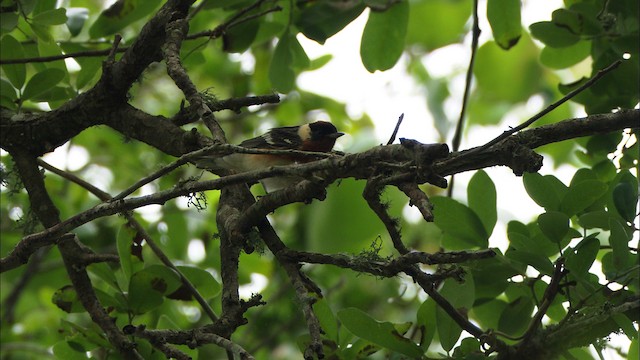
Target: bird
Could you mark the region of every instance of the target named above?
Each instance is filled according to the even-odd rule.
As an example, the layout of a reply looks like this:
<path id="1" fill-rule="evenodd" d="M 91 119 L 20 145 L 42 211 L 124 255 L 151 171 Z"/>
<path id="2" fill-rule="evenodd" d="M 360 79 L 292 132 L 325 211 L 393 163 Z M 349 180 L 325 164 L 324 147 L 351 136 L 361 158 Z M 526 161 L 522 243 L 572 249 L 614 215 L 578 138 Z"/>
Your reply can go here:
<path id="1" fill-rule="evenodd" d="M 330 153 L 337 139 L 344 135 L 332 123 L 325 121 L 317 121 L 311 123 L 295 126 L 290 126 L 274 128 L 259 136 L 245 140 L 239 144 L 239 146 L 252 149 L 279 150 L 294 150 Z M 312 161 L 311 157 L 293 154 L 278 155 L 274 154 L 256 154 L 234 153 L 223 157 L 213 158 L 202 158 L 196 161 L 196 166 L 212 170 L 225 169 L 237 173 L 263 169 L 273 166 L 282 165 L 287 165 Z M 292 185 L 303 179 L 299 177 L 289 176 L 279 176 L 259 180 L 267 193 L 269 193 Z"/>

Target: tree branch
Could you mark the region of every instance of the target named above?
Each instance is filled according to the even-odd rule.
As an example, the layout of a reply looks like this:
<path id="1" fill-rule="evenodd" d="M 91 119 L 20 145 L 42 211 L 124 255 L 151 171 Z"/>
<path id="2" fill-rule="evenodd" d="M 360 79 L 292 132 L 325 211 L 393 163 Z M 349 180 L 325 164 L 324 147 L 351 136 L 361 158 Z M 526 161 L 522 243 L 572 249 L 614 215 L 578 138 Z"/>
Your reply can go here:
<path id="1" fill-rule="evenodd" d="M 523 123 L 505 132 L 494 139 L 474 150 L 475 151 L 481 151 L 490 147 L 509 137 L 511 135 L 529 126 L 567 101 L 574 97 L 594 84 L 608 73 L 616 69 L 622 62 L 622 60 L 617 60 L 607 67 L 598 71 L 595 75 L 583 84 L 564 96 L 559 100 L 553 103 L 546 108 Z"/>
<path id="2" fill-rule="evenodd" d="M 81 245 L 76 236 L 72 234 L 67 234 L 59 238 L 58 247 L 62 256 L 68 275 L 82 305 L 95 323 L 103 330 L 111 343 L 125 359 L 142 359 L 128 339 L 118 330 L 97 298 L 86 270 L 82 263 L 86 254 L 94 253 L 89 249 Z M 59 212 L 53 203 L 46 190 L 43 177 L 37 165 L 35 158 L 20 151 L 16 151 L 12 155 L 29 196 L 31 207 L 45 227 L 51 227 L 59 222 Z"/>
<path id="3" fill-rule="evenodd" d="M 139 235 L 145 240 L 156 256 L 163 264 L 174 271 L 178 276 L 183 285 L 188 289 L 212 322 L 219 320 L 214 312 L 206 301 L 195 287 L 173 263 L 164 252 L 157 243 L 137 220 L 128 212 L 121 213 L 125 218 L 130 226 L 134 228 Z M 86 189 L 102 201 L 112 201 L 111 196 L 107 193 L 78 177 L 70 173 L 60 170 L 38 158 L 38 164 L 48 170 Z M 90 259 L 86 259 L 83 263 L 84 266 L 89 265 L 90 261 L 119 261 L 115 254 L 115 259 L 107 255 L 94 254 Z"/>
<path id="4" fill-rule="evenodd" d="M 208 181 L 181 183 L 171 189 L 162 191 L 149 195 L 100 204 L 43 231 L 23 238 L 10 254 L 0 260 L 0 273 L 12 269 L 26 262 L 33 252 L 39 248 L 54 243 L 57 237 L 81 225 L 98 218 L 152 204 L 162 204 L 169 200 L 201 191 L 221 189 L 229 185 L 255 182 L 261 179 L 275 176 L 290 175 L 308 178 L 310 174 L 319 173 L 323 179 L 322 183 L 326 185 L 340 178 L 366 179 L 381 170 L 381 166 L 392 173 L 404 174 L 404 181 L 416 177 L 422 182 L 427 180 L 424 173 L 415 173 L 418 165 L 406 166 L 406 162 L 416 164 L 416 151 L 427 152 L 418 157 L 419 160 L 427 155 L 438 155 L 446 145 L 436 144 L 426 144 L 412 151 L 401 145 L 379 146 L 361 153 L 329 158 L 304 164 L 271 167 L 267 169 L 235 174 Z M 434 160 L 433 165 L 425 169 L 442 176 L 499 165 L 511 167 L 517 175 L 525 171 L 534 172 L 541 168 L 541 158 L 530 149 L 554 142 L 585 136 L 617 131 L 627 128 L 637 128 L 640 110 L 635 109 L 568 120 L 520 132 L 512 136 L 508 142 L 503 142 L 481 152 L 471 153 L 473 149 L 451 154 L 442 159 Z M 253 208 L 252 212 L 264 214 L 275 206 L 282 206 L 292 200 L 303 201 L 313 198 L 312 194 L 296 193 L 296 187 L 281 190 L 282 194 L 266 196 L 260 199 L 263 203 Z M 254 225 L 248 214 L 243 222 L 245 228 Z M 400 170 L 393 164 L 403 164 Z M 259 219 L 258 215 L 253 215 L 252 219 Z M 312 188 L 308 184 L 301 186 Z"/>

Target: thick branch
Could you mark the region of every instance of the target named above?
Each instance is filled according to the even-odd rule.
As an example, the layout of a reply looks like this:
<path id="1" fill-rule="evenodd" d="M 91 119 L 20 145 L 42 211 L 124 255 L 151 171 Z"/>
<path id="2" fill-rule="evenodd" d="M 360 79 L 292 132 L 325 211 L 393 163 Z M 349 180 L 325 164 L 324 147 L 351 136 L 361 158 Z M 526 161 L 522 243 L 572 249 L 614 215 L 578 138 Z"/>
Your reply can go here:
<path id="1" fill-rule="evenodd" d="M 534 335 L 531 341 L 522 342 L 516 346 L 515 353 L 499 353 L 498 360 L 517 359 L 528 359 L 539 360 L 555 358 L 560 354 L 569 349 L 578 347 L 589 346 L 597 339 L 607 337 L 612 333 L 619 331 L 620 325 L 613 319 L 616 315 L 629 317 L 633 321 L 638 321 L 638 314 L 640 314 L 640 299 L 636 296 L 621 304 L 600 309 L 592 308 L 590 312 L 575 316 L 561 326 L 550 326 Z"/>
<path id="2" fill-rule="evenodd" d="M 129 326 L 125 329 L 127 333 L 141 338 L 147 339 L 153 346 L 162 348 L 162 345 L 166 346 L 166 344 L 187 345 L 192 348 L 196 348 L 206 344 L 215 344 L 234 353 L 239 354 L 241 359 L 245 359 L 250 360 L 255 358 L 239 345 L 219 335 L 211 333 L 202 329 L 197 329 L 188 331 L 170 330 L 146 330 L 144 326 Z M 162 351 L 166 354 L 168 352 Z"/>
<path id="3" fill-rule="evenodd" d="M 401 145 L 389 145 L 376 147 L 361 153 L 347 155 L 343 157 L 333 157 L 300 165 L 276 166 L 271 168 L 226 176 L 213 180 L 180 184 L 169 190 L 165 190 L 151 195 L 126 199 L 110 203 L 100 204 L 39 233 L 27 236 L 4 258 L 0 262 L 0 273 L 16 267 L 23 263 L 39 248 L 53 243 L 58 236 L 90 221 L 106 216 L 152 204 L 161 204 L 174 198 L 201 191 L 220 189 L 230 185 L 242 183 L 252 183 L 264 178 L 285 175 L 291 175 L 309 178 L 310 174 L 322 172 L 323 184 L 327 184 L 339 178 L 367 179 L 382 168 L 405 176 L 405 181 L 425 174 L 416 174 L 416 153 Z M 503 142 L 475 154 L 470 154 L 470 150 L 452 154 L 440 160 L 436 160 L 430 170 L 442 176 L 499 165 L 511 166 L 515 172 L 530 171 L 537 171 L 541 165 L 540 159 L 534 156 L 531 163 L 522 163 L 523 159 L 528 159 L 520 154 L 531 155 L 530 149 L 554 142 L 585 136 L 612 132 L 630 128 L 637 128 L 640 110 L 625 110 L 610 114 L 593 115 L 586 118 L 572 119 L 524 131 L 512 136 L 508 143 Z M 270 207 L 267 203 L 275 198 L 305 201 L 304 197 L 287 198 L 285 194 L 259 199 L 265 203 L 259 212 L 269 211 Z M 175 152 L 187 142 L 179 141 L 177 146 L 165 146 Z M 140 128 L 136 135 L 152 142 Z M 437 145 L 425 145 L 436 153 L 440 150 Z M 246 226 L 250 226 L 257 217 L 245 220 Z M 295 187 L 281 191 L 295 193 Z M 278 202 L 278 206 L 284 205 L 286 202 Z M 163 147 L 167 144 L 157 144 Z"/>
<path id="4" fill-rule="evenodd" d="M 364 272 L 375 276 L 388 277 L 393 277 L 406 270 L 412 265 L 419 264 L 432 265 L 462 263 L 480 259 L 484 259 L 493 257 L 497 254 L 491 249 L 476 251 L 463 251 L 436 253 L 432 254 L 414 251 L 397 257 L 391 260 L 375 261 L 369 258 L 364 259 L 360 257 L 341 254 L 330 254 L 314 253 L 291 250 L 286 250 L 283 255 L 290 261 L 294 261 L 304 263 L 327 264 L 349 269 L 359 272 Z"/>
<path id="5" fill-rule="evenodd" d="M 444 176 L 471 170 L 475 170 L 498 165 L 513 166 L 518 164 L 511 164 L 511 160 L 517 160 L 514 155 L 506 153 L 518 148 L 522 151 L 561 141 L 600 134 L 604 134 L 629 128 L 639 128 L 640 110 L 634 109 L 632 110 L 623 110 L 613 113 L 590 115 L 584 118 L 574 118 L 523 131 L 513 135 L 508 139 L 509 144 L 502 142 L 482 151 L 474 152 L 478 147 L 451 154 L 448 158 L 436 162 L 433 167 L 439 174 Z"/>

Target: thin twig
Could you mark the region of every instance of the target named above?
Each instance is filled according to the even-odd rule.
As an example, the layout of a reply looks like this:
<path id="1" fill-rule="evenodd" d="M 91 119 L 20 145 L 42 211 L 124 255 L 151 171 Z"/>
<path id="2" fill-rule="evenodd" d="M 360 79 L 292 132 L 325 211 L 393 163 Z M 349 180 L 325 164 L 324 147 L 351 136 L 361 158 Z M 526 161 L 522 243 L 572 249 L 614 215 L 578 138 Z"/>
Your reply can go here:
<path id="1" fill-rule="evenodd" d="M 396 125 L 392 134 L 388 142 L 387 141 L 387 145 L 391 145 L 395 140 L 401 124 L 403 120 L 404 114 L 403 112 L 398 119 Z"/>
<path id="2" fill-rule="evenodd" d="M 29 282 L 38 272 L 42 271 L 41 266 L 43 259 L 48 253 L 51 247 L 43 247 L 38 250 L 30 260 L 26 268 L 9 293 L 3 300 L 2 305 L 3 312 L 2 313 L 2 317 L 0 323 L 12 325 L 15 320 L 15 309 L 20 298 Z"/>
<path id="3" fill-rule="evenodd" d="M 75 234 L 65 234 L 56 238 L 57 246 L 63 259 L 66 271 L 70 281 L 76 291 L 78 300 L 89 315 L 92 321 L 103 330 L 109 341 L 121 355 L 124 359 L 143 359 L 133 345 L 116 326 L 98 299 L 87 272 L 79 258 L 85 255 L 91 250 L 81 244 Z M 11 154 L 14 160 L 20 177 L 29 196 L 30 206 L 44 227 L 51 227 L 60 223 L 59 211 L 53 202 L 46 188 L 42 174 L 34 156 L 26 151 L 14 150 Z"/>
<path id="4" fill-rule="evenodd" d="M 564 266 L 564 258 L 560 257 L 556 262 L 554 272 L 550 282 L 545 291 L 542 299 L 542 303 L 538 306 L 538 310 L 532 319 L 526 331 L 522 337 L 523 341 L 527 342 L 533 337 L 541 323 L 542 319 L 551 305 L 560 288 L 560 283 L 567 273 L 567 271 Z"/>
<path id="5" fill-rule="evenodd" d="M 123 214 L 129 223 L 145 240 L 156 256 L 160 259 L 163 264 L 176 272 L 184 286 L 187 287 L 196 300 L 201 306 L 210 319 L 215 322 L 218 318 L 212 309 L 195 287 L 170 260 L 137 220 L 129 213 L 123 211 Z M 103 201 L 110 201 L 112 196 L 75 175 L 57 168 L 38 158 L 38 165 L 84 188 Z"/>
<path id="6" fill-rule="evenodd" d="M 277 6 L 239 20 L 238 17 L 244 14 L 266 0 L 261 0 L 247 8 L 243 9 L 235 16 L 228 21 L 212 30 L 204 31 L 186 36 L 184 40 L 193 40 L 204 37 L 208 37 L 211 39 L 216 39 L 223 35 L 225 31 L 232 27 L 242 23 L 259 17 L 269 13 L 282 10 L 281 6 Z M 112 48 L 100 50 L 90 50 L 74 52 L 59 55 L 14 59 L 0 59 L 0 65 L 9 64 L 15 64 L 38 63 L 58 61 L 70 58 L 95 57 L 100 57 L 109 55 L 113 51 Z M 118 47 L 116 51 L 120 53 L 127 51 L 130 47 Z"/>
<path id="7" fill-rule="evenodd" d="M 280 263 L 285 270 L 293 286 L 309 331 L 310 341 L 304 352 L 304 360 L 311 360 L 315 358 L 320 359 L 324 357 L 321 333 L 322 331 L 319 320 L 313 310 L 313 304 L 318 298 L 322 296 L 320 288 L 309 278 L 301 272 L 299 263 L 291 258 L 285 256 L 288 249 L 270 224 L 266 217 L 263 217 L 257 226 L 265 243 Z"/>
<path id="8" fill-rule="evenodd" d="M 186 331 L 174 330 L 148 330 L 143 326 L 130 326 L 125 329 L 127 334 L 142 338 L 149 340 L 153 344 L 164 344 L 187 345 L 195 348 L 205 344 L 215 344 L 231 352 L 239 355 L 241 359 L 245 359 L 250 360 L 254 359 L 252 355 L 239 345 L 217 334 L 207 332 L 204 328 L 200 328 Z"/>
<path id="9" fill-rule="evenodd" d="M 167 72 L 179 89 L 184 93 L 185 97 L 194 108 L 196 112 L 210 131 L 214 140 L 218 143 L 227 143 L 224 131 L 215 118 L 215 116 L 204 99 L 203 94 L 199 92 L 187 73 L 181 62 L 180 51 L 182 43 L 188 29 L 188 22 L 184 19 L 177 19 L 167 24 L 166 29 L 167 39 L 163 49 L 163 53 L 167 67 Z"/>
<path id="10" fill-rule="evenodd" d="M 453 151 L 458 151 L 460 144 L 466 116 L 466 114 L 473 76 L 473 72 L 481 29 L 479 28 L 478 9 L 478 0 L 474 0 L 473 17 L 473 24 L 471 50 L 471 54 L 466 74 L 465 87 L 460 114 L 452 142 L 452 147 Z"/>
<path id="11" fill-rule="evenodd" d="M 212 30 L 208 30 L 185 36 L 185 40 L 189 40 L 204 37 L 208 37 L 209 39 L 201 44 L 195 47 L 185 55 L 185 58 L 190 56 L 194 52 L 206 45 L 209 40 L 218 38 L 224 35 L 228 29 L 230 29 L 236 22 L 240 23 L 244 21 L 241 18 L 241 17 L 254 9 L 259 7 L 267 0 L 259 0 L 254 3 L 242 9 L 228 20 L 218 26 Z M 256 15 L 262 16 L 267 13 L 275 10 L 272 9 L 259 14 Z M 255 18 L 256 16 L 250 16 L 251 18 Z"/>
<path id="12" fill-rule="evenodd" d="M 618 60 L 605 68 L 598 71 L 593 77 L 577 88 L 570 92 L 559 100 L 553 103 L 543 110 L 521 124 L 509 130 L 504 132 L 500 135 L 487 143 L 470 151 L 467 155 L 484 150 L 500 142 L 516 132 L 529 126 L 542 117 L 588 88 L 590 87 L 608 73 L 617 68 L 622 62 L 622 60 Z"/>
<path id="13" fill-rule="evenodd" d="M 473 15 L 473 24 L 471 50 L 471 54 L 466 74 L 465 87 L 460 114 L 452 142 L 452 147 L 453 151 L 458 151 L 460 145 L 465 122 L 469 96 L 470 95 L 473 72 L 481 30 L 479 26 L 478 9 L 478 0 L 474 0 Z M 454 176 L 452 174 L 447 192 L 449 197 L 452 197 L 454 186 Z"/>
<path id="14" fill-rule="evenodd" d="M 115 56 L 118 51 L 118 48 L 120 43 L 122 39 L 122 37 L 120 34 L 116 34 L 114 38 L 114 41 L 107 57 L 108 61 L 115 61 Z"/>
<path id="15" fill-rule="evenodd" d="M 383 223 L 387 230 L 390 236 L 395 249 L 402 255 L 406 254 L 410 251 L 403 242 L 401 236 L 398 226 L 399 226 L 398 220 L 391 217 L 387 212 L 388 205 L 381 203 L 380 196 L 384 186 L 378 184 L 377 178 L 374 178 L 367 181 L 362 195 L 367 202 L 369 206 Z"/>

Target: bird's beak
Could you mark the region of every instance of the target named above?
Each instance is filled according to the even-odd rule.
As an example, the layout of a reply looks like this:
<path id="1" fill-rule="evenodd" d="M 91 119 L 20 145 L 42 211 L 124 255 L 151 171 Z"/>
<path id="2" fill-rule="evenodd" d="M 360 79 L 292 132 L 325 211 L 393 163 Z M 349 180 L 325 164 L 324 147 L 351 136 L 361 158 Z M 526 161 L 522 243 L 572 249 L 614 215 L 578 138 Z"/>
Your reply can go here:
<path id="1" fill-rule="evenodd" d="M 337 133 L 333 133 L 328 135 L 327 136 L 331 138 L 336 139 L 346 134 L 341 132 L 335 132 Z"/>

